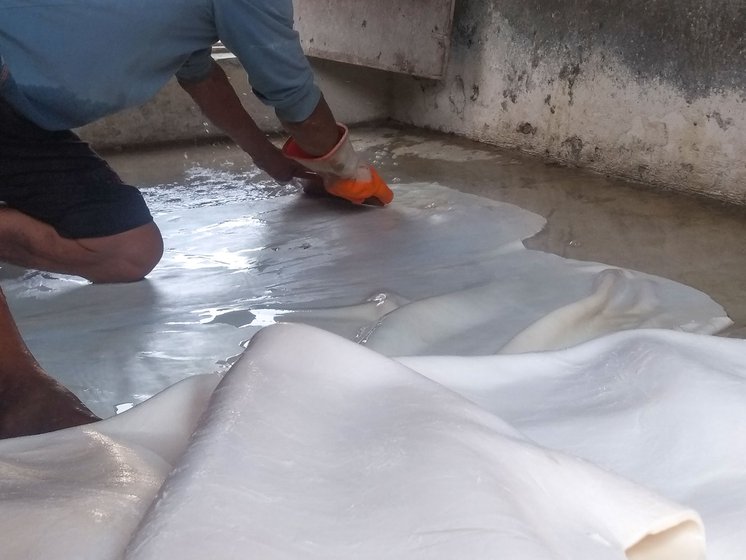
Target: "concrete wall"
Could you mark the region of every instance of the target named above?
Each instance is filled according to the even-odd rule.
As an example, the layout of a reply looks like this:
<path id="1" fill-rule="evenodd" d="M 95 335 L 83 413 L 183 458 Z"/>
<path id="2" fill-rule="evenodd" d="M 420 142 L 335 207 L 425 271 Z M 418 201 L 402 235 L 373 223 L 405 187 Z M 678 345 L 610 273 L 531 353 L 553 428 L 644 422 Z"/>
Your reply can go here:
<path id="1" fill-rule="evenodd" d="M 200 141 L 223 136 L 221 131 L 208 122 L 188 95 L 172 80 L 154 99 L 140 107 L 122 112 L 91 124 L 78 130 L 79 134 L 99 150 L 114 149 L 125 146 L 184 141 Z M 316 79 L 339 120 L 352 124 L 388 118 L 392 111 L 392 75 L 386 72 L 315 59 L 313 63 Z M 251 91 L 246 74 L 239 62 L 233 56 L 219 60 L 248 111 L 264 131 L 277 131 L 281 129 L 272 109 L 259 102 Z"/>
<path id="2" fill-rule="evenodd" d="M 651 184 L 746 203 L 746 2 L 738 0 L 457 0 L 450 57 L 445 79 L 437 81 L 314 59 L 318 80 L 339 119 L 350 124 L 392 118 L 405 123 L 449 132 Z M 82 135 L 100 149 L 123 145 L 201 139 L 220 135 L 175 83 L 171 83 L 151 103 L 86 127 Z M 233 59 L 221 61 L 249 110 L 266 131 L 280 128 L 272 112 L 254 99 L 239 63 Z M 408 36 L 401 39 L 405 46 L 413 40 Z"/>
<path id="3" fill-rule="evenodd" d="M 440 82 L 398 76 L 394 82 L 396 97 L 393 116 L 402 122 L 456 133 L 478 140 L 535 153 L 571 164 L 649 183 L 746 203 L 746 3 L 738 0 L 457 0 L 451 56 L 446 79 Z"/>

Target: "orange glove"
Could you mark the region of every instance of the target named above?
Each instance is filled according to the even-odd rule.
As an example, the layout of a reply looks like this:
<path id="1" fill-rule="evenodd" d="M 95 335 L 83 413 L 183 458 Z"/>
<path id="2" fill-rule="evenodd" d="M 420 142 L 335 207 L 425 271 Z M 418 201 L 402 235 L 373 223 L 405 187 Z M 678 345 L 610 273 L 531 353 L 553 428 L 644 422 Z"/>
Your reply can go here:
<path id="1" fill-rule="evenodd" d="M 349 139 L 349 133 L 346 125 L 338 124 L 341 134 L 341 138 L 335 147 L 326 155 L 319 157 L 310 156 L 303 151 L 293 138 L 288 139 L 282 149 L 282 153 L 287 157 L 297 161 L 307 168 L 323 176 L 326 192 L 345 199 L 355 204 L 368 204 L 385 205 L 390 203 L 393 199 L 393 193 L 371 165 L 360 160 Z"/>

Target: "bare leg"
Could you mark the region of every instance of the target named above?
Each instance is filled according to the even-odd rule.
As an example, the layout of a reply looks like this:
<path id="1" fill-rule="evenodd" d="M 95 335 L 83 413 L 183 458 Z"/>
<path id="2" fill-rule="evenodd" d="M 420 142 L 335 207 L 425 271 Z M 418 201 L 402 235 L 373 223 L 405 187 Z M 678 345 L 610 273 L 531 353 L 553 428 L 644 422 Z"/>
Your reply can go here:
<path id="1" fill-rule="evenodd" d="M 55 229 L 16 210 L 0 207 L 0 260 L 25 267 L 82 276 L 94 282 L 128 282 L 142 279 L 159 262 L 163 249 L 162 238 L 156 225 L 151 223 L 121 234 L 98 238 L 72 240 L 60 237 Z M 0 290 L 0 438 L 37 434 L 88 423 L 98 420 L 71 392 L 45 373 L 26 347 L 14 323 L 4 297 Z"/>
<path id="2" fill-rule="evenodd" d="M 94 282 L 127 282 L 140 280 L 155 267 L 162 255 L 163 245 L 159 230 L 153 222 L 120 234 L 104 237 L 72 240 L 61 237 L 54 228 L 14 209 L 0 207 L 0 260 L 23 267 L 82 276 Z"/>
<path id="3" fill-rule="evenodd" d="M 0 289 L 0 438 L 6 438 L 43 433 L 60 429 L 89 423 L 98 420 L 72 393 L 46 374 L 31 354 L 22 339 L 12 319 L 3 294 Z"/>

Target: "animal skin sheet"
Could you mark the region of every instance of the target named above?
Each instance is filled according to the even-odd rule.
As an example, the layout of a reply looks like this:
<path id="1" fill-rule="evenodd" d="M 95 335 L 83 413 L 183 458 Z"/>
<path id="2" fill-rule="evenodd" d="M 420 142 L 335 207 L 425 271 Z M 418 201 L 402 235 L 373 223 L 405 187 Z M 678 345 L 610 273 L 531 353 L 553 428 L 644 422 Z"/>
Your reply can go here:
<path id="1" fill-rule="evenodd" d="M 146 281 L 125 285 L 93 285 L 73 277 L 33 272 L 3 281 L 3 288 L 29 347 L 43 366 L 79 395 L 99 416 L 110 417 L 123 402 L 136 404 L 190 375 L 226 369 L 258 329 L 278 321 L 302 321 L 365 343 L 387 355 L 494 354 L 531 326 L 534 331 L 549 314 L 577 303 L 597 311 L 593 326 L 599 333 L 638 326 L 652 326 L 711 334 L 731 324 L 722 308 L 699 291 L 665 279 L 525 249 L 521 241 L 541 231 L 545 220 L 513 205 L 492 201 L 431 184 L 397 185 L 396 203 L 386 208 L 355 207 L 343 202 L 292 196 L 241 203 L 169 210 L 167 201 L 151 208 L 165 239 L 165 256 Z M 546 339 L 552 347 L 594 337 L 581 310 L 562 314 L 548 329 L 556 334 Z M 386 313 L 386 328 L 377 328 L 379 319 Z"/>
<path id="2" fill-rule="evenodd" d="M 559 558 L 618 559 L 652 532 L 668 533 L 667 546 L 676 547 L 681 560 L 702 558 L 703 536 L 697 514 L 586 462 L 537 446 L 499 418 L 395 362 L 328 333 L 301 325 L 280 325 L 263 330 L 215 392 L 207 414 L 181 462 L 182 468 L 165 482 L 162 493 L 132 542 L 127 558 L 146 560 L 175 556 L 179 558 L 240 558 L 249 552 L 259 558 L 522 558 L 540 560 Z M 222 515 L 205 518 L 204 511 L 220 511 Z"/>
<path id="3" fill-rule="evenodd" d="M 163 261 L 145 283 L 97 287 L 66 276 L 32 273 L 4 279 L 3 286 L 25 338 L 43 365 L 105 417 L 129 402 L 138 406 L 94 425 L 0 442 L 0 530 L 4 536 L 3 558 L 133 558 L 452 558 L 689 560 L 707 558 L 735 560 L 746 547 L 746 448 L 746 342 L 710 336 L 730 324 L 721 306 L 694 289 L 651 275 L 526 250 L 520 241 L 542 230 L 543 219 L 524 210 L 434 185 L 398 185 L 396 203 L 385 209 L 356 208 L 334 201 L 288 197 L 238 204 L 155 212 L 168 246 Z"/>

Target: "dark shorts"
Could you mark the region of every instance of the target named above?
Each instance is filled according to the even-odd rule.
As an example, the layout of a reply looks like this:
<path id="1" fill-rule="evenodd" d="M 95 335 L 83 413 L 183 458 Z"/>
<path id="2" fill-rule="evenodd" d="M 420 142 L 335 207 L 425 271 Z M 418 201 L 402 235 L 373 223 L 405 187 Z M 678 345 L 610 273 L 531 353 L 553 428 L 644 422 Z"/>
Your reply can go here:
<path id="1" fill-rule="evenodd" d="M 0 203 L 53 226 L 61 236 L 72 239 L 102 237 L 121 233 L 151 222 L 152 218 L 140 192 L 134 187 L 124 184 L 115 172 L 90 147 L 71 131 L 46 131 L 18 114 L 0 97 Z"/>

